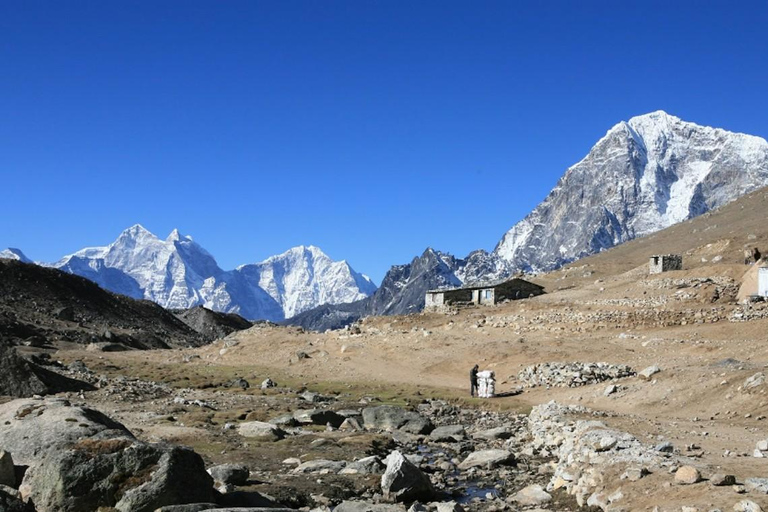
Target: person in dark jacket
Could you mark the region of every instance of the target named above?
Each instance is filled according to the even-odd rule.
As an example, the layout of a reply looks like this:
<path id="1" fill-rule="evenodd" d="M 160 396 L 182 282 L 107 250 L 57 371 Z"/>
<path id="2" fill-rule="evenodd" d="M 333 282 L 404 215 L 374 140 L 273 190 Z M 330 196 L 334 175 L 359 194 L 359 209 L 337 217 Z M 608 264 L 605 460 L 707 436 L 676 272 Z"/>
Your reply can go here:
<path id="1" fill-rule="evenodd" d="M 478 374 L 479 367 L 477 364 L 470 370 L 470 382 L 471 388 L 470 393 L 473 398 L 478 387 L 478 378 L 477 374 Z"/>

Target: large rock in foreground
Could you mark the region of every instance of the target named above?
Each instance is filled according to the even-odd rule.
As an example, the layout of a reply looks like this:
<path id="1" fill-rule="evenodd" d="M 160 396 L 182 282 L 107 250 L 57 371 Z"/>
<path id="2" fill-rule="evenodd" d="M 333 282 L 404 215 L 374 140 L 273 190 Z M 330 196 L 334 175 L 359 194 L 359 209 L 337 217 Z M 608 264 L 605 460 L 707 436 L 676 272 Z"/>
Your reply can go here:
<path id="1" fill-rule="evenodd" d="M 413 434 L 429 434 L 434 428 L 432 422 L 428 419 L 415 412 L 406 410 L 395 406 L 383 405 L 385 406 L 370 407 L 363 409 L 363 417 L 365 428 L 370 429 L 377 429 L 390 431 L 399 430 Z"/>
<path id="2" fill-rule="evenodd" d="M 213 481 L 206 471 L 202 458 L 190 449 L 164 444 L 150 444 L 139 441 L 122 425 L 95 410 L 73 406 L 67 400 L 55 399 L 17 400 L 0 406 L 0 444 L 12 453 L 16 463 L 29 466 L 19 489 L 24 499 L 31 499 L 38 512 L 75 512 L 103 508 L 113 508 L 121 512 L 150 512 L 165 505 L 214 501 Z"/>
<path id="3" fill-rule="evenodd" d="M 386 499 L 396 502 L 409 502 L 417 500 L 428 501 L 434 496 L 434 490 L 429 479 L 420 469 L 410 462 L 398 451 L 394 451 L 388 457 L 386 470 L 381 480 L 381 487 Z"/>
<path id="4" fill-rule="evenodd" d="M 213 501 L 213 479 L 206 472 L 202 458 L 190 449 L 176 446 L 147 444 L 131 438 L 113 438 L 103 439 L 97 436 L 79 441 L 66 450 L 55 453 L 28 470 L 20 489 L 25 496 L 29 496 L 36 505 L 38 512 L 95 510 L 100 507 L 113 507 L 121 512 L 151 512 L 162 505 Z"/>
<path id="5" fill-rule="evenodd" d="M 56 451 L 81 439 L 87 438 L 106 431 L 111 431 L 108 437 L 125 436 L 133 437 L 126 427 L 96 410 L 72 406 L 68 400 L 51 398 L 52 399 L 24 399 L 16 400 L 0 405 L 0 446 L 12 453 L 15 464 L 20 465 L 32 466 L 46 457 L 49 451 Z"/>

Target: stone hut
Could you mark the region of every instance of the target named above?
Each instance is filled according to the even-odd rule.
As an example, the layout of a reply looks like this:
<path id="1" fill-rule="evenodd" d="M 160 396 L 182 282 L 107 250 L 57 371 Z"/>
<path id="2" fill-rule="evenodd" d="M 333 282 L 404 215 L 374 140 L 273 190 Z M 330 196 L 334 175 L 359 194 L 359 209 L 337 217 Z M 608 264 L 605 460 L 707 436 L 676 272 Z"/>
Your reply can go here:
<path id="1" fill-rule="evenodd" d="M 742 278 L 740 287 L 737 296 L 738 302 L 747 301 L 759 297 L 768 298 L 768 261 L 761 259 L 757 264 L 749 268 Z"/>
<path id="2" fill-rule="evenodd" d="M 507 300 L 513 300 L 531 297 L 544 293 L 544 287 L 519 278 L 513 278 L 493 283 L 477 283 L 455 288 L 446 288 L 427 291 L 425 297 L 425 308 L 440 308 L 444 306 L 464 304 L 491 305 Z"/>
<path id="3" fill-rule="evenodd" d="M 682 255 L 667 254 L 665 255 L 654 255 L 650 257 L 649 266 L 649 274 L 656 274 L 668 271 L 677 270 L 682 270 Z"/>

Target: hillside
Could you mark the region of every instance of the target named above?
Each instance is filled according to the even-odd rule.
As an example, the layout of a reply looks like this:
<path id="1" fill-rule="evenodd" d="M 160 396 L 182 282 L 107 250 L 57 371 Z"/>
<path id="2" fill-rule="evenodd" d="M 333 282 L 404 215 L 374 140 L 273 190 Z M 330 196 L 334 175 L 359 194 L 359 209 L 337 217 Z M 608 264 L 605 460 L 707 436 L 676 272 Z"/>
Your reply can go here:
<path id="1" fill-rule="evenodd" d="M 106 291 L 87 279 L 58 270 L 7 259 L 0 259 L 0 338 L 4 343 L 38 345 L 70 342 L 79 344 L 98 343 L 113 343 L 135 348 L 158 348 L 199 346 L 205 343 L 204 337 L 154 302 L 133 299 Z"/>

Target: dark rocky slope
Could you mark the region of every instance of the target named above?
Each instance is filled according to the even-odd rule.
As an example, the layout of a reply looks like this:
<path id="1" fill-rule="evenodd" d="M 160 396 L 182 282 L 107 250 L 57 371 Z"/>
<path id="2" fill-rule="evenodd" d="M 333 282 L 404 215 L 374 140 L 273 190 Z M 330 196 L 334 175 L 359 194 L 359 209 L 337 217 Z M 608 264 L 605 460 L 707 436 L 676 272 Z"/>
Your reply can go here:
<path id="1" fill-rule="evenodd" d="M 154 302 L 133 299 L 106 291 L 87 279 L 54 269 L 7 259 L 0 259 L 0 343 L 7 345 L 20 344 L 39 346 L 61 342 L 89 343 L 94 342 L 118 343 L 125 346 L 142 349 L 199 346 L 205 344 L 206 338 Z"/>
<path id="2" fill-rule="evenodd" d="M 235 331 L 247 329 L 253 326 L 253 322 L 247 320 L 236 314 L 216 312 L 201 306 L 191 308 L 182 310 L 172 310 L 173 314 L 192 329 L 201 334 L 206 341 L 211 341 L 222 338 Z"/>

